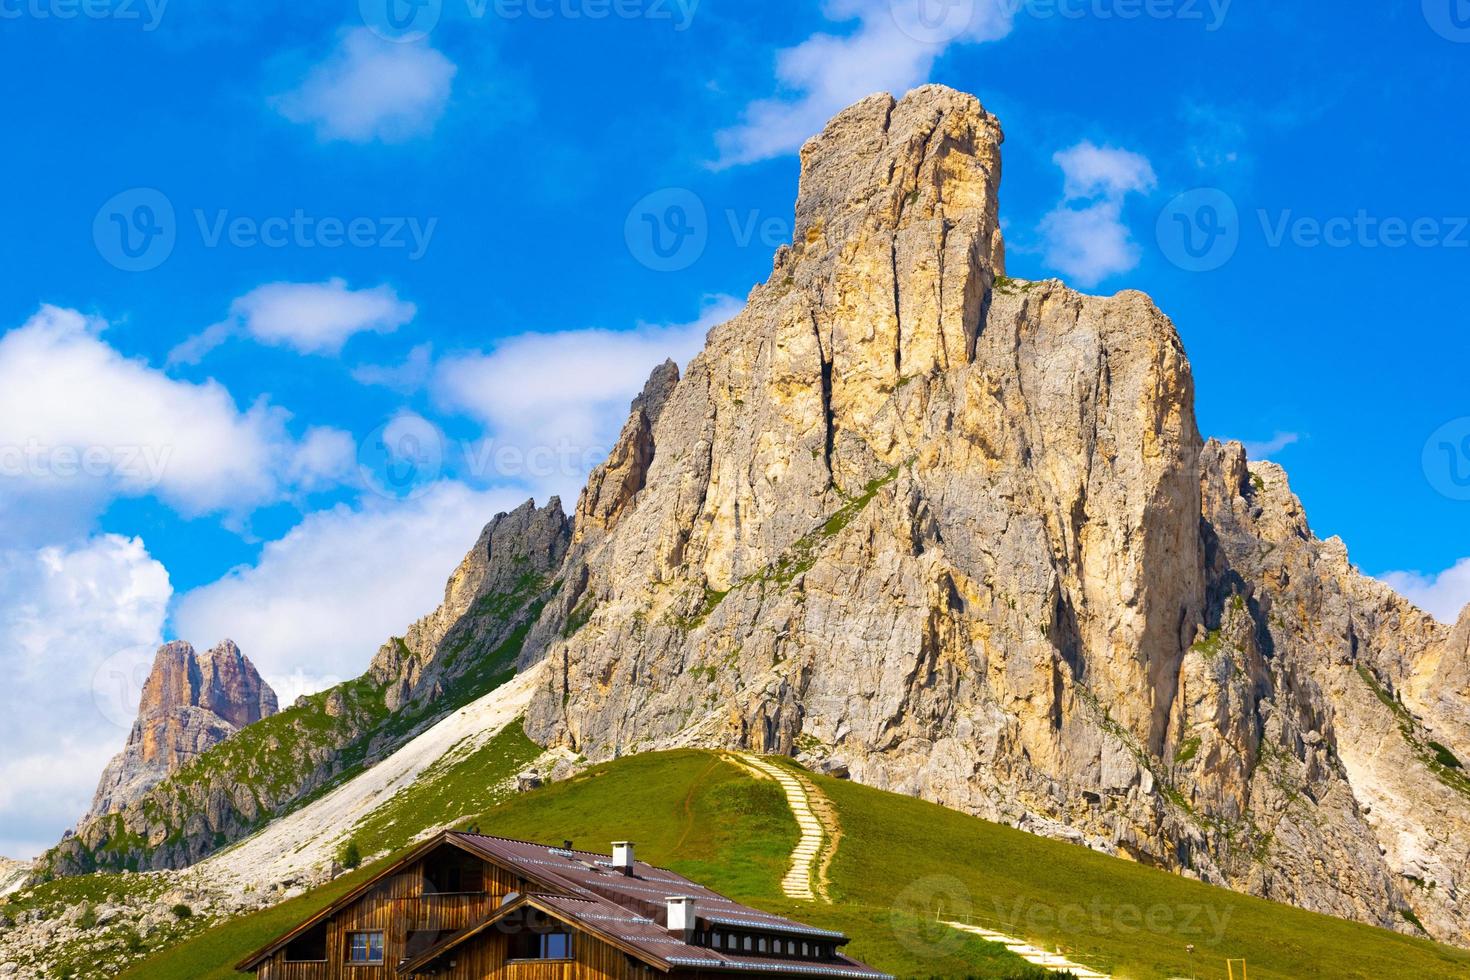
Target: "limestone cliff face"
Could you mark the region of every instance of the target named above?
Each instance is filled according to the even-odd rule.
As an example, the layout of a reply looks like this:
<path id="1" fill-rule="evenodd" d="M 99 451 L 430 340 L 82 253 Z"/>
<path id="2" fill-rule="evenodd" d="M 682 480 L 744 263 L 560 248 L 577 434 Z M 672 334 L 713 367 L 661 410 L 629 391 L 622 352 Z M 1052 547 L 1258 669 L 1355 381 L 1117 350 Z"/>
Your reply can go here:
<path id="1" fill-rule="evenodd" d="M 875 95 L 844 112 L 805 147 L 794 237 L 737 318 L 715 329 L 682 378 L 667 364 L 653 375 L 607 464 L 588 481 L 556 597 L 533 630 L 522 657 L 555 664 L 526 721 L 533 739 L 569 745 L 593 759 L 691 742 L 842 760 L 856 779 L 1275 899 L 1412 932 L 1408 913 L 1439 939 L 1470 942 L 1470 908 L 1463 909 L 1470 785 L 1448 757 L 1466 758 L 1469 623 L 1452 634 L 1352 567 L 1340 542 L 1316 540 L 1278 468 L 1248 464 L 1239 446 L 1204 445 L 1195 425 L 1191 371 L 1173 324 L 1140 292 L 1089 298 L 1056 283 L 1007 280 L 998 218 L 1001 128 L 974 98 L 931 85 L 901 99 Z"/>
<path id="2" fill-rule="evenodd" d="M 142 797 L 165 777 L 253 722 L 277 713 L 276 694 L 232 641 L 227 640 L 200 656 L 188 642 L 172 642 L 160 648 L 142 692 L 138 715 L 123 751 L 111 760 L 102 776 L 87 819 L 113 813 Z"/>

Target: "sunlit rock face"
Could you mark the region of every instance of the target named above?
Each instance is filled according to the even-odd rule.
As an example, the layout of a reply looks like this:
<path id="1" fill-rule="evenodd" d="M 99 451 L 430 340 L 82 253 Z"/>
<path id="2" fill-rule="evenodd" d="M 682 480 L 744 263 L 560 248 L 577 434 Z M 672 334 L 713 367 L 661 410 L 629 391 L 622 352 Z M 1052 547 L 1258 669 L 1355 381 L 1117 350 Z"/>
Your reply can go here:
<path id="1" fill-rule="evenodd" d="M 554 661 L 526 722 L 531 737 L 599 758 L 679 744 L 730 746 L 842 761 L 854 778 L 1256 894 L 1409 932 L 1408 910 L 1436 937 L 1464 943 L 1470 782 L 1425 750 L 1431 741 L 1467 759 L 1466 642 L 1350 566 L 1341 542 L 1316 540 L 1278 467 L 1248 463 L 1240 446 L 1203 442 L 1195 424 L 1193 378 L 1176 329 L 1143 293 L 1088 297 L 1057 283 L 1007 280 L 999 217 L 1001 127 L 974 97 L 931 85 L 899 99 L 876 95 L 845 111 L 805 147 L 793 242 L 776 253 L 772 275 L 679 376 L 671 364 L 655 370 L 607 464 L 593 475 L 580 503 L 558 593 L 529 637 L 522 661 Z"/>
<path id="2" fill-rule="evenodd" d="M 278 708 L 276 694 L 233 642 L 227 640 L 200 656 L 189 643 L 178 641 L 160 647 L 142 692 L 138 714 L 125 747 L 106 767 L 86 820 L 117 812 L 143 796 L 166 776 L 251 723 L 274 714 Z"/>

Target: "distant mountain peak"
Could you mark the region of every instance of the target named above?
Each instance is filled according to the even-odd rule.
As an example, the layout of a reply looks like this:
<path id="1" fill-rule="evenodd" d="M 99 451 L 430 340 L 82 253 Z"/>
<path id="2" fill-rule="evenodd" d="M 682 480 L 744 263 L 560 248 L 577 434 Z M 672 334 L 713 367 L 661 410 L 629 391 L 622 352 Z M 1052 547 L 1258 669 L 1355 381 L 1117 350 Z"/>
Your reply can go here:
<path id="1" fill-rule="evenodd" d="M 186 641 L 173 641 L 160 647 L 142 691 L 138 715 L 123 751 L 113 758 L 105 769 L 86 820 L 117 811 L 141 797 L 166 776 L 251 723 L 277 713 L 277 696 L 234 642 L 228 639 L 201 655 Z"/>

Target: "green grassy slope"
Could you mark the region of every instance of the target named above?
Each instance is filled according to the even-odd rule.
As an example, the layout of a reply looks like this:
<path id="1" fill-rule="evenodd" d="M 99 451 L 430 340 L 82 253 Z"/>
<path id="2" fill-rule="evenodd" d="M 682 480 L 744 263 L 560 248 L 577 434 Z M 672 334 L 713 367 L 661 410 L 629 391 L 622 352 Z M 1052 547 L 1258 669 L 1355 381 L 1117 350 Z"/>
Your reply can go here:
<path id="1" fill-rule="evenodd" d="M 518 797 L 468 820 L 483 832 L 603 850 L 613 839 L 636 839 L 643 858 L 679 871 L 743 901 L 852 935 L 851 954 L 901 976 L 1025 977 L 1027 968 L 1001 948 L 931 922 L 938 909 L 1032 940 L 1063 946 L 1076 959 L 1131 978 L 1225 978 L 1225 957 L 1247 957 L 1252 978 L 1459 977 L 1470 975 L 1470 953 L 1234 894 L 1062 843 L 1048 841 L 915 800 L 821 777 L 814 780 L 838 808 L 844 834 L 832 871 L 835 904 L 791 902 L 780 895 L 778 883 L 798 832 L 775 785 L 757 781 L 710 753 L 687 751 L 636 756 L 591 769 L 575 779 Z M 136 967 L 127 977 L 154 980 L 232 977 L 228 964 L 339 895 L 367 872 L 363 871 L 285 905 L 221 925 Z"/>

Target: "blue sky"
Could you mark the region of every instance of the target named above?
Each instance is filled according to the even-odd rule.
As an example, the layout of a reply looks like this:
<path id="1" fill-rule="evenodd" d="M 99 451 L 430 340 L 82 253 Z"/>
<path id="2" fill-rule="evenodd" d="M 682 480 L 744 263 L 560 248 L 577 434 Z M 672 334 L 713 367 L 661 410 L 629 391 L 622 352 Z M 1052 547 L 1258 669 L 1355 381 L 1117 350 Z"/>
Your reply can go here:
<path id="1" fill-rule="evenodd" d="M 1248 441 L 1287 468 L 1319 534 L 1343 536 L 1355 561 L 1448 618 L 1470 597 L 1470 401 L 1466 397 L 1470 187 L 1464 179 L 1470 12 L 1463 0 L 1326 8 L 1202 0 L 782 0 L 396 0 L 397 28 L 382 1 L 224 5 L 177 0 L 0 0 L 4 210 L 0 258 L 0 663 L 13 681 L 0 725 L 0 853 L 30 856 L 83 811 L 103 761 L 120 747 L 154 644 L 179 635 L 204 649 L 231 635 L 288 698 L 362 669 L 378 643 L 435 604 L 446 576 L 488 516 L 529 496 L 574 495 L 649 369 L 663 357 L 688 358 L 707 327 L 733 312 L 789 232 L 799 143 L 835 111 L 866 94 L 937 80 L 977 94 L 1007 130 L 1002 204 L 1012 276 L 1060 276 L 1091 293 L 1143 288 L 1177 321 L 1195 369 L 1201 430 Z M 643 218 L 681 215 L 693 233 L 673 255 L 658 254 Z"/>

